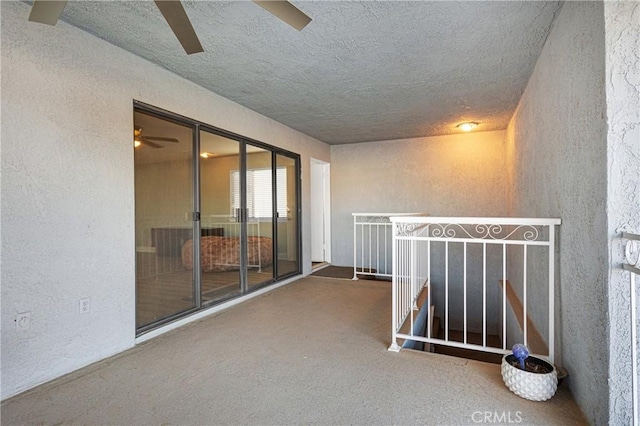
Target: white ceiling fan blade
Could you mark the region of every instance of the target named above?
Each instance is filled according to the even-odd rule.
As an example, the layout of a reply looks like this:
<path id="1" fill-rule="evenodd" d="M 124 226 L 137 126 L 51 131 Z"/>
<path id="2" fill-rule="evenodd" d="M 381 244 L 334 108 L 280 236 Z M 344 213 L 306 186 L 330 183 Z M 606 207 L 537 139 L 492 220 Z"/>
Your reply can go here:
<path id="1" fill-rule="evenodd" d="M 312 19 L 288 1 L 272 0 L 262 1 L 254 0 L 254 2 L 286 23 L 300 31 L 309 23 L 310 23 Z"/>
<path id="2" fill-rule="evenodd" d="M 196 33 L 180 1 L 168 0 L 155 0 L 155 3 L 183 47 L 187 54 L 199 53 L 204 51 Z"/>
<path id="3" fill-rule="evenodd" d="M 67 0 L 34 0 L 28 20 L 31 21 L 54 26 L 59 19 L 67 3 Z"/>

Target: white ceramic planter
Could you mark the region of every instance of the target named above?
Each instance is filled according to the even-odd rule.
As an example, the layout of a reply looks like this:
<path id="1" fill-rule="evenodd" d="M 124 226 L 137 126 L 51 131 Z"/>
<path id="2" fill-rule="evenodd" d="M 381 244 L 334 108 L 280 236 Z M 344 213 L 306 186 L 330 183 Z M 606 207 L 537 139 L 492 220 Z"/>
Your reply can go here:
<path id="1" fill-rule="evenodd" d="M 502 360 L 501 369 L 502 375 L 504 382 L 509 389 L 517 395 L 528 400 L 539 401 L 544 401 L 550 399 L 555 393 L 557 389 L 557 372 L 556 367 L 546 361 L 530 356 L 539 362 L 549 364 L 553 369 L 550 373 L 543 374 L 528 372 L 520 369 L 513 366 L 507 361 L 507 357 L 511 357 L 514 355 L 505 355 Z"/>

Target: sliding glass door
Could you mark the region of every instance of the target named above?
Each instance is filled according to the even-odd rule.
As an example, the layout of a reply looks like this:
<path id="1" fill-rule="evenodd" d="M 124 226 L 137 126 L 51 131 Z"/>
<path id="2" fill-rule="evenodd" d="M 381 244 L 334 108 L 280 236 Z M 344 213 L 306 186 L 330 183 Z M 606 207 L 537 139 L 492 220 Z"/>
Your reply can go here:
<path id="1" fill-rule="evenodd" d="M 278 277 L 283 277 L 298 272 L 299 258 L 298 234 L 299 236 L 297 202 L 298 196 L 297 163 L 296 158 L 291 157 L 280 154 L 276 154 L 276 166 L 275 181 L 277 208 L 276 214 L 277 220 L 276 224 L 277 234 L 277 259 L 273 260 L 277 263 L 277 271 Z"/>
<path id="2" fill-rule="evenodd" d="M 194 258 L 190 253 L 183 255 L 185 244 L 193 239 L 193 221 L 192 214 L 194 210 L 193 187 L 193 128 L 140 112 L 135 112 L 134 117 L 135 210 L 136 278 L 136 325 L 139 329 L 151 324 L 196 308 L 194 269 Z"/>
<path id="3" fill-rule="evenodd" d="M 202 303 L 207 304 L 234 297 L 242 293 L 241 261 L 242 257 L 242 223 L 238 214 L 240 205 L 240 188 L 235 186 L 235 180 L 241 165 L 241 142 L 206 131 L 200 131 L 200 225 L 201 229 L 200 246 L 200 284 Z"/>
<path id="4" fill-rule="evenodd" d="M 134 120 L 136 223 L 136 323 L 138 334 L 220 302 L 242 295 L 300 272 L 299 180 L 300 172 L 299 156 L 276 148 L 213 128 L 202 123 L 136 103 Z"/>
<path id="5" fill-rule="evenodd" d="M 256 146 L 247 144 L 246 169 L 244 174 L 246 183 L 247 239 L 247 273 L 248 288 L 252 289 L 272 281 L 274 277 L 273 235 L 272 192 L 272 152 Z"/>

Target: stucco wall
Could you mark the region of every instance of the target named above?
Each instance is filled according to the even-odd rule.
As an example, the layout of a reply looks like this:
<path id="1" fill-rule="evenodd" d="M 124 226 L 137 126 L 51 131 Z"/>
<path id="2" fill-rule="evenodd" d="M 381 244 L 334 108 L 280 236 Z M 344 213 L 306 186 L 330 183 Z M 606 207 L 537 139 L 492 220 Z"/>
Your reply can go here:
<path id="1" fill-rule="evenodd" d="M 2 1 L 1 5 L 2 23 L 2 259 L 2 399 L 133 346 L 135 329 L 134 219 L 133 130 L 132 100 L 136 99 L 301 154 L 302 158 L 302 201 L 303 239 L 310 234 L 309 157 L 330 160 L 329 146 L 209 92 L 173 74 L 62 22 L 53 27 L 28 22 L 29 4 Z M 28 332 L 17 334 L 14 321 L 16 314 L 31 311 L 31 326 Z M 91 297 L 91 313 L 80 316 L 78 302 L 83 297 Z M 305 242 L 303 246 L 303 262 L 305 273 L 310 271 L 310 246 Z"/>
<path id="2" fill-rule="evenodd" d="M 609 365 L 610 411 L 609 424 L 630 424 L 632 411 L 631 398 L 631 386 L 629 302 L 629 274 L 620 270 L 620 264 L 623 259 L 622 243 L 618 237 L 621 229 L 640 234 L 640 57 L 638 51 L 640 44 L 640 5 L 636 2 L 605 2 L 604 6 L 607 120 L 608 124 L 607 147 L 608 201 L 607 199 L 609 250 L 609 314 L 610 318 Z"/>
<path id="3" fill-rule="evenodd" d="M 559 287 L 556 305 L 557 342 L 562 356 L 555 359 L 570 372 L 569 384 L 574 396 L 589 420 L 595 424 L 606 424 L 608 419 L 607 382 L 608 345 L 607 320 L 607 229 L 606 216 L 607 168 L 607 131 L 606 124 L 603 4 L 598 2 L 566 2 L 559 13 L 507 132 L 507 146 L 510 187 L 510 214 L 514 216 L 558 217 L 562 219 L 559 242 L 560 248 L 560 271 L 557 275 Z"/>
<path id="4" fill-rule="evenodd" d="M 363 212 L 401 213 L 406 212 L 427 212 L 434 216 L 504 216 L 506 212 L 505 200 L 506 182 L 504 171 L 505 131 L 494 131 L 436 137 L 431 137 L 331 146 L 332 263 L 339 265 L 353 265 L 353 222 L 352 213 Z"/>

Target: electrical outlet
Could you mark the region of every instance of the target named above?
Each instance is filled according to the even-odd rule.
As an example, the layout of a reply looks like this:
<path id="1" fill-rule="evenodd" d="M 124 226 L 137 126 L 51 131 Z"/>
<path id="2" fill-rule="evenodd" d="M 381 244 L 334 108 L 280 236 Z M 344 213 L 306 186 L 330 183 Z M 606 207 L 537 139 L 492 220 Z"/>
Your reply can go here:
<path id="1" fill-rule="evenodd" d="M 90 299 L 91 298 L 87 297 L 79 300 L 79 310 L 80 314 L 88 314 L 90 311 L 91 306 L 90 305 Z"/>
<path id="2" fill-rule="evenodd" d="M 21 332 L 26 332 L 30 327 L 30 318 L 31 312 L 25 312 L 17 314 L 15 321 L 16 323 L 16 331 L 20 333 Z"/>

